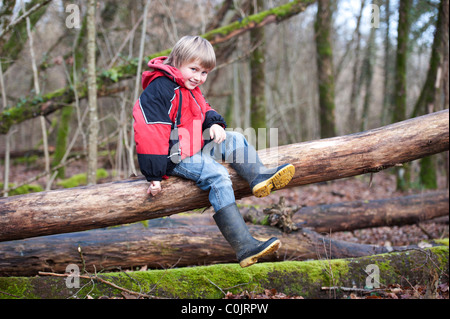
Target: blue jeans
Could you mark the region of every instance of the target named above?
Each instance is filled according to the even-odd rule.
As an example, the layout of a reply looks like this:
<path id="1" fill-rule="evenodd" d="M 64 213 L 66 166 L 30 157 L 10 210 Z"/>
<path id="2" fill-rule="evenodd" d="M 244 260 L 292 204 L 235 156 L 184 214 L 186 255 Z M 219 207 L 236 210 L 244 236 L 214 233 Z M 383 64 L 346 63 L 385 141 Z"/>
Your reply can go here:
<path id="1" fill-rule="evenodd" d="M 196 183 L 199 188 L 209 192 L 209 200 L 211 204 L 216 212 L 222 208 L 235 202 L 235 198 L 231 180 L 227 169 L 215 160 L 221 161 L 227 159 L 237 149 L 247 147 L 248 143 L 244 136 L 239 133 L 226 131 L 226 140 L 220 144 L 212 142 L 207 143 L 201 151 L 192 156 L 185 159 L 175 166 L 171 175 L 177 176 L 192 180 Z"/>

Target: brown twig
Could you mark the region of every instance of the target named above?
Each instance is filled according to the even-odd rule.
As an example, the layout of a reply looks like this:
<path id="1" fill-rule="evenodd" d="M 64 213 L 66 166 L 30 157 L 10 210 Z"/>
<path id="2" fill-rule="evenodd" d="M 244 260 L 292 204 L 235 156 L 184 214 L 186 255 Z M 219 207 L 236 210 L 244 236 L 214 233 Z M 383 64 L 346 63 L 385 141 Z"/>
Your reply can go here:
<path id="1" fill-rule="evenodd" d="M 127 293 L 127 294 L 134 295 L 140 297 L 154 299 L 160 299 L 154 295 L 150 295 L 137 292 L 121 287 L 111 282 L 101 278 L 96 275 L 94 276 L 83 275 L 79 275 L 79 278 L 94 280 L 97 280 L 103 283 L 113 287 Z M 61 274 L 49 272 L 41 272 L 41 271 L 37 274 L 44 276 L 66 277 L 71 276 L 71 274 Z"/>

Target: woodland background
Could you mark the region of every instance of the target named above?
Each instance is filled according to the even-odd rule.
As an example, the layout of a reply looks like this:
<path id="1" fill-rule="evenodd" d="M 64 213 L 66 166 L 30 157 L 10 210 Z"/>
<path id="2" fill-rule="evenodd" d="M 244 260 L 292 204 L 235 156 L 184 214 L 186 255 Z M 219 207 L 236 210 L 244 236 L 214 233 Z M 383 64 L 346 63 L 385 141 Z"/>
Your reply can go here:
<path id="1" fill-rule="evenodd" d="M 248 16 L 291 3 L 303 6 L 301 10 L 238 36 L 228 35 L 225 41 L 214 41 L 219 65 L 210 75 L 202 90 L 211 105 L 224 115 L 230 128 L 277 128 L 280 145 L 352 133 L 375 128 L 412 117 L 448 108 L 448 0 L 338 0 L 334 1 L 214 0 L 93 1 L 3 0 L 0 4 L 0 86 L 1 90 L 0 123 L 2 134 L 0 142 L 2 194 L 6 195 L 19 185 L 31 182 L 47 190 L 61 187 L 58 181 L 71 176 L 64 169 L 72 167 L 87 174 L 87 184 L 94 184 L 101 175 L 101 168 L 108 170 L 110 179 L 116 180 L 140 173 L 135 161 L 132 133 L 131 108 L 141 91 L 139 74 L 146 69 L 145 65 L 151 55 L 171 48 L 181 36 L 203 34 L 236 21 L 246 24 Z M 437 188 L 439 177 L 441 187 L 448 186 L 448 151 L 395 170 L 399 190 L 414 187 Z M 13 168 L 17 163 L 40 168 L 39 172 Z"/>

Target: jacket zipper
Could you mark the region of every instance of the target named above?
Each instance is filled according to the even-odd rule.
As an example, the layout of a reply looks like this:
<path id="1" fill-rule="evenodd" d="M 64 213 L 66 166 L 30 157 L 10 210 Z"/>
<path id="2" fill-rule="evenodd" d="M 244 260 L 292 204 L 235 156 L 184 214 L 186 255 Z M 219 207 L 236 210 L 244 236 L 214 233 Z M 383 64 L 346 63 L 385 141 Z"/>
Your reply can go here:
<path id="1" fill-rule="evenodd" d="M 202 124 L 204 120 L 204 115 L 202 110 L 194 95 L 190 89 L 189 92 L 190 92 L 192 96 L 200 111 L 202 119 Z"/>

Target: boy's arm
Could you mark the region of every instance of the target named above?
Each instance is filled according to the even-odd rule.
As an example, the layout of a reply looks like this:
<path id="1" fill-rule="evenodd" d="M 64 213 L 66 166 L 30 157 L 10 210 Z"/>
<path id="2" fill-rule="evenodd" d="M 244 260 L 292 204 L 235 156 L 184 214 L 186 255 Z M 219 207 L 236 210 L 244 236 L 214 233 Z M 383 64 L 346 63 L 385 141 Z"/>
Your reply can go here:
<path id="1" fill-rule="evenodd" d="M 171 128 L 172 122 L 168 111 L 171 107 L 171 99 L 173 98 L 174 92 L 170 84 L 158 78 L 151 83 L 144 91 L 135 105 L 133 110 L 135 139 L 137 154 L 140 170 L 149 182 L 156 181 L 161 181 L 167 170 L 168 154 Z"/>
<path id="2" fill-rule="evenodd" d="M 205 119 L 203 123 L 203 131 L 209 128 L 211 128 L 211 126 L 215 124 L 220 125 L 224 130 L 227 126 L 224 118 L 217 112 L 208 105 L 209 107 L 205 114 Z"/>

